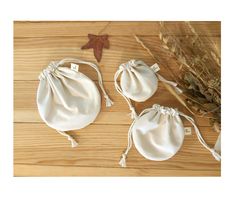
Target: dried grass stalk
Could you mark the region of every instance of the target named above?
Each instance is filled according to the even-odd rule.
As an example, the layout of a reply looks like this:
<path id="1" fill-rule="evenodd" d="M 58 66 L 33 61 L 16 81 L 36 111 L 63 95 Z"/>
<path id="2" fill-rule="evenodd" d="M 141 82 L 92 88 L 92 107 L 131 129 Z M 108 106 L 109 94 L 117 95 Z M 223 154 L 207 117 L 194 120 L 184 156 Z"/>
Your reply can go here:
<path id="1" fill-rule="evenodd" d="M 187 105 L 184 101 L 174 89 L 172 89 L 172 87 L 167 84 L 163 82 L 162 82 L 166 89 L 181 103 L 188 111 L 194 115 L 194 113 Z M 159 65 L 161 65 L 160 61 L 156 58 L 150 50 L 141 40 L 138 36 L 134 35 L 134 36 L 136 40 L 148 53 Z"/>
<path id="2" fill-rule="evenodd" d="M 173 89 L 167 88 L 169 92 L 171 92 L 182 105 L 188 109 L 191 113 L 201 117 L 206 117 L 211 119 L 212 124 L 217 132 L 220 128 L 221 118 L 221 66 L 220 47 L 209 37 L 201 37 L 190 22 L 185 22 L 183 30 L 188 30 L 189 34 L 182 33 L 181 36 L 174 36 L 164 23 L 165 22 L 160 22 L 160 27 L 159 38 L 162 43 L 162 51 L 166 53 L 172 60 L 176 60 L 176 64 L 178 65 L 179 74 L 176 78 L 177 83 L 179 83 L 183 91 L 183 95 L 179 96 Z M 162 60 L 156 58 L 153 52 L 144 43 L 139 37 L 135 35 L 135 39 L 160 66 L 165 67 L 165 64 L 162 64 Z M 169 67 L 167 69 L 173 73 Z"/>
<path id="3" fill-rule="evenodd" d="M 186 102 L 190 107 L 192 109 L 201 117 L 209 117 L 213 125 L 220 124 L 221 120 L 221 64 L 220 49 L 218 45 L 209 37 L 203 37 L 199 36 L 197 32 L 193 26 L 190 22 L 185 22 L 184 27 L 190 31 L 190 34 L 186 34 L 184 37 L 174 36 L 174 34 L 169 34 L 170 31 L 168 30 L 166 25 L 162 22 L 160 24 L 160 31 L 159 38 L 162 42 L 162 46 L 165 51 L 167 51 L 172 58 L 176 59 L 179 67 L 180 75 L 178 79 L 181 83 L 186 98 Z"/>

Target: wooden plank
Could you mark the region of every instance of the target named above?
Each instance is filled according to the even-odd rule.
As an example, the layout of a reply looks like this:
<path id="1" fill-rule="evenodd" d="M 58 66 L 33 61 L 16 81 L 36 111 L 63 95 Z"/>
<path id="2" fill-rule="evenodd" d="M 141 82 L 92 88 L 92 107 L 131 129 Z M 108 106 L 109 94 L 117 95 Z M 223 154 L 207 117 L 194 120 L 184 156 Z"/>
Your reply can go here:
<path id="1" fill-rule="evenodd" d="M 130 125 L 107 125 L 97 125 L 93 124 L 84 129 L 70 132 L 79 143 L 78 148 L 71 148 L 67 139 L 59 134 L 54 130 L 42 124 L 24 124 L 14 123 L 14 164 L 21 164 L 45 165 L 60 166 L 67 166 L 98 167 L 104 167 L 119 168 L 118 162 L 121 154 L 125 148 L 127 143 L 127 132 Z M 206 149 L 204 149 L 197 139 L 195 134 L 185 137 L 184 143 L 180 151 L 172 158 L 166 161 L 158 162 L 146 160 L 136 151 L 135 147 L 132 148 L 128 156 L 127 164 L 129 168 L 147 169 L 178 170 L 180 172 L 184 170 L 198 170 L 211 171 L 220 170 L 220 163 L 216 161 Z M 208 127 L 201 127 L 203 134 L 205 140 L 212 146 L 218 136 Z"/>
<path id="2" fill-rule="evenodd" d="M 39 81 L 14 81 L 14 121 L 17 122 L 42 122 L 42 121 L 38 113 L 36 102 L 36 94 Z M 130 112 L 127 104 L 124 98 L 115 90 L 113 82 L 105 82 L 105 87 L 115 104 L 111 107 L 106 109 L 105 104 L 103 97 L 102 102 L 101 112 L 97 118 L 94 123 L 97 124 L 131 124 L 131 119 L 129 115 Z M 150 99 L 143 103 L 136 103 L 136 108 L 137 112 L 141 112 L 143 109 L 151 107 L 155 103 L 157 103 L 165 106 L 176 107 L 183 112 L 188 113 L 186 109 L 169 93 L 161 83 L 159 83 L 158 89 L 156 93 Z M 204 118 L 198 118 L 197 121 L 200 126 L 210 126 L 209 120 Z M 183 119 L 185 124 L 189 124 L 188 122 Z"/>
<path id="3" fill-rule="evenodd" d="M 129 36 L 134 34 L 141 35 L 159 35 L 159 22 L 154 21 L 144 22 L 137 22 L 139 21 L 131 22 L 124 22 L 114 21 L 110 22 L 106 21 L 98 22 L 90 21 L 73 21 L 67 22 L 59 21 L 15 21 L 14 24 L 14 37 L 38 37 L 73 36 L 87 36 L 88 33 L 97 34 L 106 34 L 118 36 Z M 193 26 L 197 31 L 199 35 L 214 36 L 220 36 L 220 29 L 221 23 L 217 21 L 212 22 L 198 21 L 194 21 L 196 22 L 191 22 Z M 173 21 L 169 22 L 164 22 L 169 30 L 170 34 L 179 35 L 191 34 L 190 29 L 182 22 L 176 22 Z"/>
<path id="4" fill-rule="evenodd" d="M 88 167 L 77 167 L 71 166 L 67 167 L 61 166 L 45 166 L 18 164 L 17 163 L 14 167 L 14 176 L 22 177 L 27 176 L 35 177 L 44 176 L 100 176 L 220 176 L 221 174 L 220 170 L 208 170 L 210 171 L 204 170 L 180 170 L 148 169 L 142 169 L 124 168 L 126 169 L 120 168 L 110 168 Z"/>
<path id="5" fill-rule="evenodd" d="M 14 43 L 14 80 L 37 80 L 40 73 L 52 60 L 60 60 L 66 57 L 74 57 L 78 58 L 96 63 L 92 50 L 81 50 L 80 47 L 87 42 L 87 37 L 80 37 L 56 38 L 15 38 Z M 128 61 L 131 59 L 139 59 L 144 61 L 149 65 L 154 64 L 154 61 L 150 55 L 137 43 L 133 37 L 122 37 L 111 37 L 110 40 L 111 45 L 110 49 L 104 49 L 102 61 L 100 62 L 99 66 L 101 70 L 104 81 L 113 81 L 113 77 L 120 64 Z M 158 37 L 143 37 L 144 42 L 151 48 L 151 50 L 161 58 L 162 65 L 160 65 L 161 69 L 160 73 L 166 77 L 164 78 L 171 78 L 165 64 L 169 65 L 171 70 L 177 75 L 179 66 L 176 63 L 174 59 L 170 59 L 162 47 Z M 89 74 L 93 80 L 97 80 L 97 75 L 91 67 L 82 65 L 81 70 L 85 74 Z M 214 37 L 211 39 L 220 46 L 220 37 Z"/>

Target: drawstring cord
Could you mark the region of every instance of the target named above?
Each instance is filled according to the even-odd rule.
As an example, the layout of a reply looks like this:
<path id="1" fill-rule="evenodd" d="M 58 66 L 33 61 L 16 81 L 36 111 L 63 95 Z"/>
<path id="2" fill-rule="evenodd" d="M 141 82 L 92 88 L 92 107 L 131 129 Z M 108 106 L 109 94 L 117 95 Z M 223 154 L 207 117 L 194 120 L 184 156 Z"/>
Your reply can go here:
<path id="1" fill-rule="evenodd" d="M 201 134 L 197 126 L 196 125 L 194 120 L 190 116 L 183 114 L 185 113 L 179 112 L 179 114 L 187 119 L 193 126 L 195 130 L 195 132 L 199 141 L 207 150 L 211 152 L 211 153 L 217 161 L 220 161 L 221 160 L 221 156 L 214 148 L 210 148 L 206 143 Z"/>
<path id="2" fill-rule="evenodd" d="M 61 131 L 57 130 L 57 132 L 66 137 L 67 137 L 67 138 L 71 143 L 71 147 L 73 148 L 78 146 L 78 143 L 74 138 L 63 131 Z"/>
<path id="3" fill-rule="evenodd" d="M 177 83 L 176 83 L 172 81 L 167 80 L 162 76 L 160 74 L 156 74 L 159 80 L 167 84 L 168 84 L 173 87 L 178 94 L 181 94 L 182 92 L 182 91 L 179 87 L 178 89 Z"/>
<path id="4" fill-rule="evenodd" d="M 130 127 L 128 131 L 128 143 L 125 151 L 121 156 L 121 160 L 120 158 L 119 165 L 122 167 L 126 167 L 126 160 L 128 153 L 132 147 L 133 143 L 132 138 L 132 130 L 133 126 L 138 118 L 151 110 L 153 109 L 151 108 L 150 108 L 143 110 L 140 114 L 140 115 L 135 118 Z"/>
<path id="5" fill-rule="evenodd" d="M 177 87 L 177 83 L 176 83 L 172 81 L 166 80 L 164 77 L 157 73 L 160 69 L 160 68 L 156 62 L 155 64 L 150 67 L 156 75 L 160 81 L 164 82 L 164 83 L 168 84 L 173 87 L 178 94 L 181 94 L 182 92 L 182 90 L 181 89 Z M 146 64 L 143 65 L 147 66 Z"/>
<path id="6" fill-rule="evenodd" d="M 128 131 L 128 142 L 127 147 L 124 153 L 123 153 L 119 162 L 119 165 L 122 167 L 126 167 L 126 161 L 127 155 L 133 144 L 132 137 L 132 128 L 136 120 L 136 118 L 132 123 Z"/>
<path id="7" fill-rule="evenodd" d="M 214 148 L 220 155 L 221 151 L 221 132 L 217 138 L 217 140 L 214 146 Z"/>
<path id="8" fill-rule="evenodd" d="M 131 118 L 133 119 L 137 118 L 137 114 L 134 107 L 133 106 L 130 99 L 128 98 L 124 95 L 122 90 L 118 84 L 117 80 L 119 76 L 123 71 L 123 68 L 120 67 L 117 71 L 114 76 L 114 80 L 115 88 L 122 97 L 127 101 L 129 108 L 131 112 Z"/>

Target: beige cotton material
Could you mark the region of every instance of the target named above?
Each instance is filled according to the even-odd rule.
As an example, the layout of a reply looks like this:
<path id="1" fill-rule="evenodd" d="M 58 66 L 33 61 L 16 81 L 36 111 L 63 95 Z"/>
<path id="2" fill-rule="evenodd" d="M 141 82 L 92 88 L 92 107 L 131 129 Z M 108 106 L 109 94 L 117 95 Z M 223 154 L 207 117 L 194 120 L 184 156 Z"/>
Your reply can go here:
<path id="1" fill-rule="evenodd" d="M 77 142 L 71 136 L 66 133 L 66 131 L 81 129 L 94 122 L 101 109 L 101 97 L 98 89 L 95 83 L 88 77 L 84 74 L 78 71 L 76 71 L 64 66 L 65 63 L 78 64 L 84 64 L 88 67 L 91 67 L 97 72 L 99 85 L 106 101 L 106 107 L 112 106 L 112 102 L 104 89 L 102 79 L 98 66 L 92 63 L 72 58 L 66 58 L 60 61 L 52 61 L 47 68 L 42 71 L 39 77 L 40 80 L 37 92 L 37 104 L 39 113 L 42 119 L 47 125 L 56 130 L 61 134 L 65 136 L 71 141 L 72 147 L 77 146 Z"/>
<path id="2" fill-rule="evenodd" d="M 194 121 L 192 118 L 177 110 L 177 109 L 162 106 L 155 104 L 150 108 L 148 108 L 141 112 L 139 116 L 135 119 L 130 127 L 128 134 L 128 144 L 127 148 L 123 154 L 121 159 L 119 163 L 122 167 L 126 167 L 126 158 L 128 153 L 132 146 L 132 142 L 134 143 L 135 147 L 140 154 L 144 157 L 149 160 L 158 161 L 162 161 L 167 160 L 174 156 L 180 149 L 183 144 L 185 133 L 183 124 L 181 118 L 182 117 L 188 120 L 193 126 L 198 139 L 201 144 L 213 155 L 216 160 L 220 161 L 220 151 L 216 151 L 216 149 L 208 146 L 201 135 L 201 134 Z"/>
<path id="3" fill-rule="evenodd" d="M 120 93 L 127 102 L 132 114 L 132 119 L 136 118 L 137 115 L 131 101 L 132 100 L 136 102 L 143 102 L 149 99 L 157 90 L 158 86 L 158 82 L 159 80 L 164 82 L 174 87 L 177 92 L 181 92 L 181 91 L 177 86 L 176 82 L 169 81 L 164 78 L 159 74 L 157 73 L 160 69 L 157 63 L 151 66 L 149 66 L 142 61 L 140 60 L 131 60 L 127 62 L 120 65 L 114 77 L 115 85 L 116 90 Z M 120 86 L 118 83 L 118 79 L 120 75 Z"/>

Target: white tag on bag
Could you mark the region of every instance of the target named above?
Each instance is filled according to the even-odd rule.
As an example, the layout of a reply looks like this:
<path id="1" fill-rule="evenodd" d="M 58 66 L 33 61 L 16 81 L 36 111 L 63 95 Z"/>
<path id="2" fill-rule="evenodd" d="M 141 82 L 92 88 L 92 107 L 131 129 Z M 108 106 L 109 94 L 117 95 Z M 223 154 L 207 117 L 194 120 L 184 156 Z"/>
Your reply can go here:
<path id="1" fill-rule="evenodd" d="M 77 64 L 71 63 L 71 69 L 77 72 L 79 71 L 79 65 Z"/>
<path id="2" fill-rule="evenodd" d="M 192 132 L 191 127 L 184 127 L 184 131 L 185 135 L 192 135 Z"/>
<path id="3" fill-rule="evenodd" d="M 154 72 L 155 73 L 157 73 L 160 69 L 159 65 L 156 63 L 150 67 Z"/>

